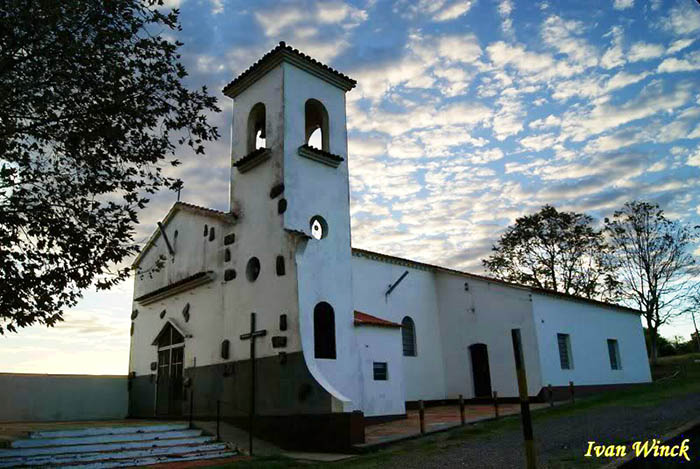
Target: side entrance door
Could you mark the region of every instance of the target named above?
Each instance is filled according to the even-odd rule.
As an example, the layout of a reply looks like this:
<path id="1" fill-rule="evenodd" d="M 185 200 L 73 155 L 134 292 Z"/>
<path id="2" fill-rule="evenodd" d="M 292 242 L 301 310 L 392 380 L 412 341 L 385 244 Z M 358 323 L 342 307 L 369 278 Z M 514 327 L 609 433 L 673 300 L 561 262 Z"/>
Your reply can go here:
<path id="1" fill-rule="evenodd" d="M 471 357 L 472 371 L 475 397 L 480 398 L 492 396 L 490 373 L 487 348 L 486 344 L 480 343 L 471 345 L 469 348 Z"/>

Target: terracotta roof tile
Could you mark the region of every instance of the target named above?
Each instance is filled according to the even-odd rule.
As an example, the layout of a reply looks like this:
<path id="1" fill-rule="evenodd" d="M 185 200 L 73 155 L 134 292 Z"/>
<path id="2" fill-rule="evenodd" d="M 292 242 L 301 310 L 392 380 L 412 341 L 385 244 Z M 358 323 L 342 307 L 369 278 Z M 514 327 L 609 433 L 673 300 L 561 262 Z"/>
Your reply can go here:
<path id="1" fill-rule="evenodd" d="M 248 79 L 255 75 L 259 71 L 271 65 L 275 65 L 286 59 L 290 62 L 297 62 L 308 69 L 317 71 L 318 73 L 346 91 L 348 91 L 356 85 L 356 81 L 340 72 L 293 48 L 282 41 L 274 48 L 223 88 L 223 93 L 227 95 L 236 94 L 249 86 Z"/>
<path id="2" fill-rule="evenodd" d="M 195 210 L 209 215 L 230 218 L 237 218 L 237 215 L 233 212 L 226 212 L 197 205 L 189 203 L 179 201 L 175 203 L 175 207 Z"/>
<path id="3" fill-rule="evenodd" d="M 356 326 L 363 325 L 383 327 L 395 328 L 399 328 L 402 326 L 396 323 L 379 318 L 359 311 L 354 311 L 354 323 Z"/>

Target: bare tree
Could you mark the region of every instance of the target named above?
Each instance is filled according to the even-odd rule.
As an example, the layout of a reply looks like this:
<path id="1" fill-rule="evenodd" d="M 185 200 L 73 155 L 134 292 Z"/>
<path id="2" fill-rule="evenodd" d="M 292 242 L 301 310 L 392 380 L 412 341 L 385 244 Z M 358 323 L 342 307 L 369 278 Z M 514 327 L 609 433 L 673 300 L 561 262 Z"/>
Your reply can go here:
<path id="1" fill-rule="evenodd" d="M 700 333 L 698 330 L 696 319 L 696 313 L 700 314 L 700 282 L 692 287 L 691 292 L 688 296 L 687 303 L 688 301 L 688 305 L 684 311 L 690 314 L 691 316 L 695 332 L 694 335 L 697 350 L 700 352 Z"/>
<path id="2" fill-rule="evenodd" d="M 622 210 L 615 212 L 612 219 L 605 219 L 605 230 L 615 254 L 622 300 L 642 311 L 650 336 L 650 356 L 652 363 L 656 363 L 658 331 L 659 327 L 683 313 L 682 303 L 689 293 L 691 269 L 695 262 L 690 252 L 691 245 L 697 238 L 698 228 L 667 219 L 657 204 L 640 201 L 633 201 L 625 204 Z"/>

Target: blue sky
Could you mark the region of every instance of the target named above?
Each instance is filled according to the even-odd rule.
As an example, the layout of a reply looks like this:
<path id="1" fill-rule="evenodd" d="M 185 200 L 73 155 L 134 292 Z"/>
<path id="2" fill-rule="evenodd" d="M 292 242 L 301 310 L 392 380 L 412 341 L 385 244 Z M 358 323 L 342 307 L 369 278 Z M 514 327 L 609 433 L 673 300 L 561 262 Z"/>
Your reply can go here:
<path id="1" fill-rule="evenodd" d="M 540 2 L 507 0 L 445 1 L 287 1 L 168 0 L 167 4 L 181 9 L 183 56 L 192 86 L 206 85 L 219 96 L 222 113 L 211 116 L 223 135 L 202 158 L 186 157 L 175 173 L 186 181 L 182 200 L 227 210 L 229 131 L 232 103 L 219 92 L 225 84 L 282 40 L 353 77 L 359 85 L 347 95 L 353 246 L 481 273 L 480 262 L 504 228 L 518 216 L 536 211 L 546 202 L 567 210 L 585 211 L 600 220 L 635 197 L 658 202 L 671 217 L 700 224 L 700 38 L 700 5 L 694 0 L 621 0 Z M 127 369 L 131 281 L 105 293 L 87 292 L 83 301 L 66 315 L 66 322 L 55 329 L 33 327 L 4 338 L 0 353 L 3 371 L 125 373 Z M 172 192 L 159 195 L 141 216 L 138 239 L 143 242 L 174 200 Z M 661 330 L 664 336 L 689 335 L 691 324 L 687 318 Z"/>

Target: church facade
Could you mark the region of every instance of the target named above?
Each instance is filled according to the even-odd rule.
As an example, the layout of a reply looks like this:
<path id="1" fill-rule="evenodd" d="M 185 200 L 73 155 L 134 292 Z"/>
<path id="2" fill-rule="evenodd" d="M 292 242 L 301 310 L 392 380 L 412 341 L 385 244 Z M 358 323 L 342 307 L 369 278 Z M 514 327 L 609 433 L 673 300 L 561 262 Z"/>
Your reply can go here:
<path id="1" fill-rule="evenodd" d="M 135 278 L 130 351 L 130 415 L 137 417 L 196 415 L 203 418 L 216 415 L 217 403 L 224 418 L 244 424 L 255 399 L 256 432 L 287 446 L 311 447 L 300 442 L 299 433 L 314 447 L 342 448 L 362 440 L 364 420 L 405 416 L 407 402 L 488 398 L 495 390 L 501 398 L 518 396 L 510 330 L 521 329 L 530 396 L 538 396 L 547 385 L 563 390 L 572 381 L 583 389 L 651 381 L 638 311 L 532 288 L 351 247 L 345 94 L 355 86 L 355 81 L 282 43 L 225 87 L 224 93 L 234 101 L 232 125 L 230 211 L 223 212 L 178 202 L 170 210 L 134 262 Z"/>

